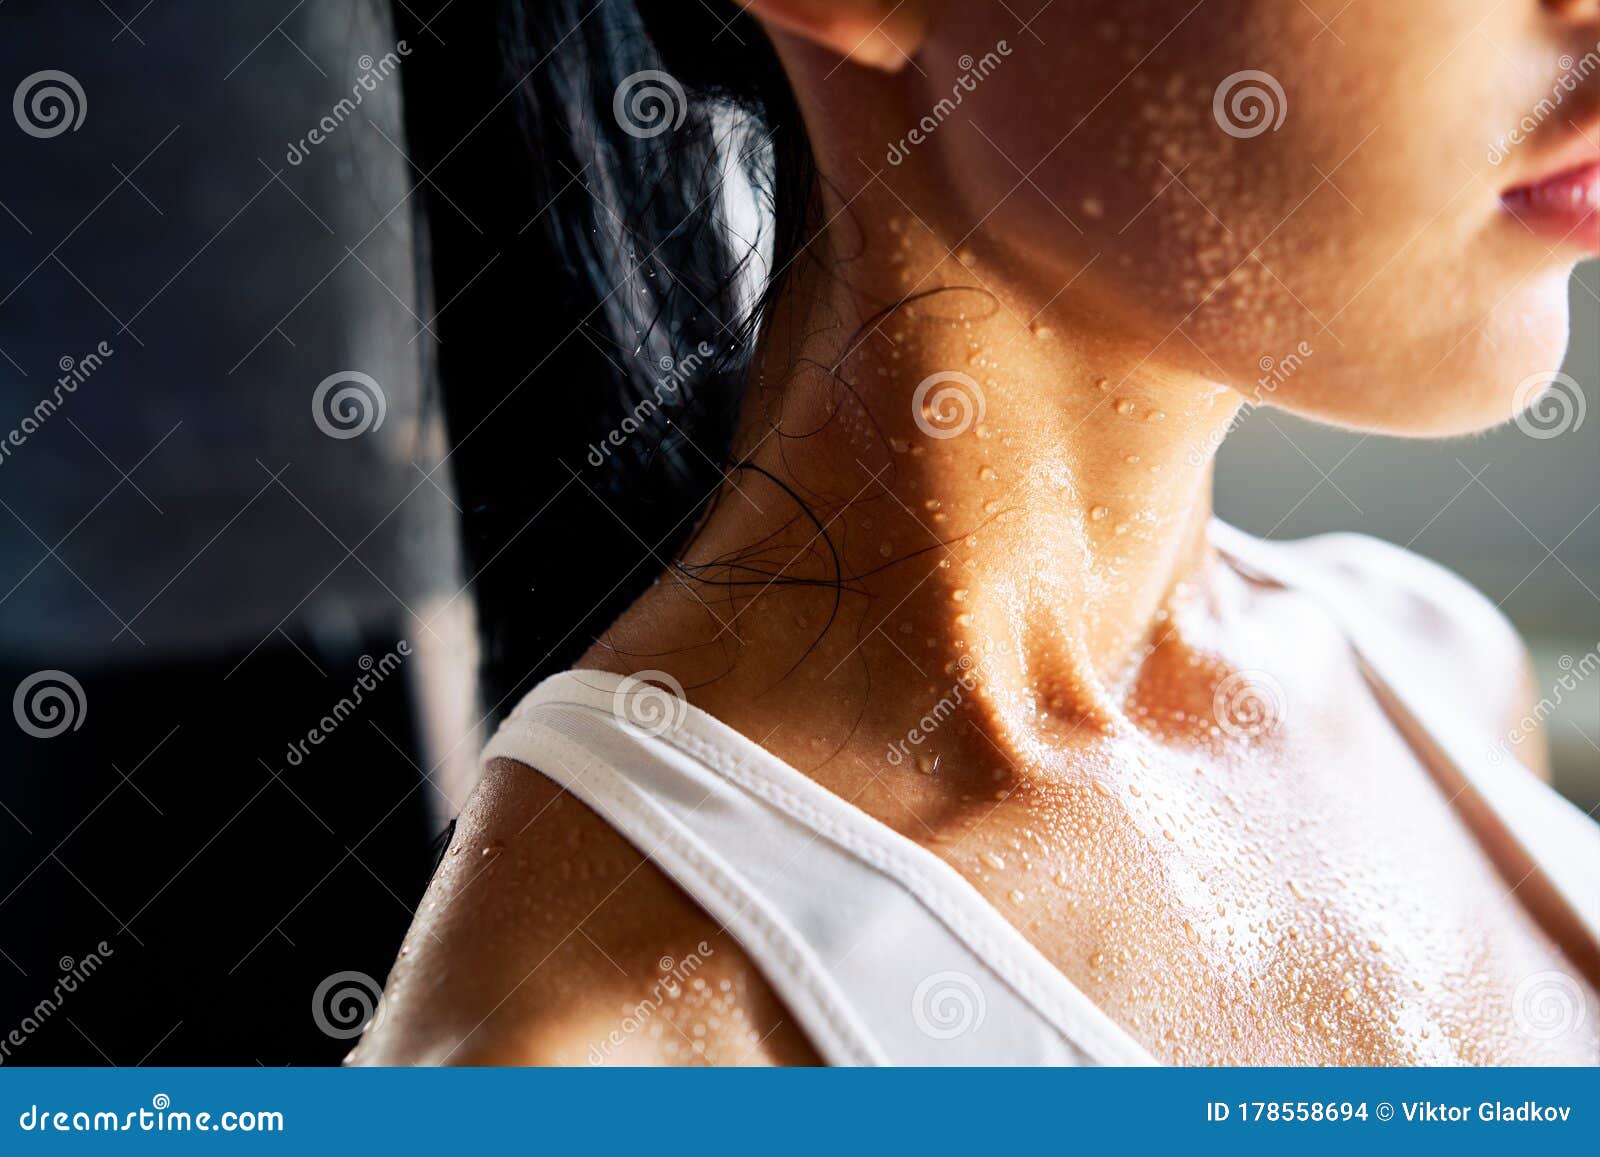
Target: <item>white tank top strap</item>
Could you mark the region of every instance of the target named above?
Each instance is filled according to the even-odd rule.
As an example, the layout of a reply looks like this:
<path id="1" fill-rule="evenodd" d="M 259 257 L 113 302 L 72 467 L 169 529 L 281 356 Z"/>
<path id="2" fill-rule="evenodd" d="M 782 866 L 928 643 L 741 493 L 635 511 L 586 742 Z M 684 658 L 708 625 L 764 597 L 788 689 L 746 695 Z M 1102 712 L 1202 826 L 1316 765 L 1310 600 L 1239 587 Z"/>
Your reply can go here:
<path id="1" fill-rule="evenodd" d="M 1155 1063 L 1147 1051 L 1111 1020 L 996 911 L 967 880 L 932 853 L 873 819 L 704 712 L 639 681 L 596 671 L 571 671 L 546 679 L 510 715 L 484 751 L 484 759 L 513 758 L 555 781 L 584 801 L 728 930 L 753 960 L 827 1063 L 842 1065 L 1134 1065 Z"/>
<path id="2" fill-rule="evenodd" d="M 1510 839 L 1522 866 L 1513 871 L 1523 884 L 1533 872 L 1541 876 L 1574 921 L 1600 950 L 1600 827 L 1506 752 L 1495 760 L 1488 746 L 1467 738 L 1485 733 L 1483 722 L 1466 717 L 1462 705 L 1421 674 L 1402 641 L 1377 620 L 1362 602 L 1360 591 L 1296 551 L 1295 544 L 1260 540 L 1214 520 L 1209 535 L 1215 548 L 1248 573 L 1318 599 L 1345 634 L 1381 702 L 1397 720 L 1413 744 L 1427 752 L 1426 763 L 1449 798 L 1471 791 L 1485 806 L 1487 815 Z M 1454 591 L 1439 589 L 1439 598 L 1452 599 Z M 1410 566 L 1424 565 L 1411 558 L 1403 560 Z"/>

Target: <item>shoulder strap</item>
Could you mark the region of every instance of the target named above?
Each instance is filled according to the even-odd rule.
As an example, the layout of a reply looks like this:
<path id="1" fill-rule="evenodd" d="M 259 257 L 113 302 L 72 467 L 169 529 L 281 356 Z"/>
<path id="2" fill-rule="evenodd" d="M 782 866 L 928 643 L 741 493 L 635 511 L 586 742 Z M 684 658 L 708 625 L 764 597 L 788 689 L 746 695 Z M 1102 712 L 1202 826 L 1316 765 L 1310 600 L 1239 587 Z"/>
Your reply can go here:
<path id="1" fill-rule="evenodd" d="M 1340 626 L 1378 696 L 1454 804 L 1468 818 L 1469 828 L 1480 822 L 1496 825 L 1513 851 L 1499 867 L 1514 889 L 1551 904 L 1559 918 L 1571 922 L 1588 937 L 1593 958 L 1600 957 L 1600 827 L 1512 758 L 1496 761 L 1464 740 L 1475 728 L 1449 696 L 1414 674 L 1416 666 L 1395 633 L 1376 620 L 1362 601 L 1359 591 L 1294 553 L 1292 544 L 1266 542 L 1214 521 L 1211 528 L 1212 545 L 1243 569 L 1273 584 L 1300 591 L 1318 600 Z"/>
<path id="2" fill-rule="evenodd" d="M 848 804 L 710 716 L 679 701 L 637 728 L 626 721 L 643 715 L 618 707 L 625 681 L 615 675 L 579 670 L 547 679 L 517 708 L 485 750 L 485 758 L 510 757 L 555 780 L 589 805 L 733 934 L 830 1064 L 928 1065 L 1149 1064 L 1150 1055 L 1072 984 L 945 862 Z"/>

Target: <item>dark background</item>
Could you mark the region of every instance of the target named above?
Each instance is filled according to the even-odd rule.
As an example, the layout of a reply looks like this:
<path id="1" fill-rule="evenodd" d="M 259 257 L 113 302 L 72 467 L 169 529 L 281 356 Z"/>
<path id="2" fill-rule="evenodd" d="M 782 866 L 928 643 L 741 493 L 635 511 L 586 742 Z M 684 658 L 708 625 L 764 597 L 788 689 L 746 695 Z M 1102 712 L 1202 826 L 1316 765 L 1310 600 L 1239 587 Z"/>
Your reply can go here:
<path id="1" fill-rule="evenodd" d="M 370 4 L 18 3 L 0 7 L 0 86 L 6 95 L 42 68 L 71 73 L 88 102 L 81 128 L 42 140 L 22 133 L 8 104 L 0 121 L 0 426 L 10 431 L 53 389 L 62 358 L 81 359 L 103 341 L 114 351 L 0 466 L 0 688 L 6 697 L 36 670 L 63 670 L 82 686 L 80 726 L 50 739 L 0 727 L 0 1035 L 25 1026 L 6 1063 L 307 1063 L 336 1061 L 352 1042 L 321 1030 L 311 1000 L 325 977 L 351 970 L 382 981 L 431 866 L 430 843 L 452 808 L 422 710 L 454 610 L 437 614 L 451 591 L 453 499 L 418 384 L 422 359 L 396 74 L 296 166 L 285 155 L 395 42 Z M 382 383 L 385 421 L 358 438 L 330 438 L 313 421 L 312 391 L 328 375 L 356 368 Z M 297 767 L 287 751 L 404 638 L 415 650 Z M 93 977 L 45 1011 L 59 977 L 105 942 L 110 951 Z"/>

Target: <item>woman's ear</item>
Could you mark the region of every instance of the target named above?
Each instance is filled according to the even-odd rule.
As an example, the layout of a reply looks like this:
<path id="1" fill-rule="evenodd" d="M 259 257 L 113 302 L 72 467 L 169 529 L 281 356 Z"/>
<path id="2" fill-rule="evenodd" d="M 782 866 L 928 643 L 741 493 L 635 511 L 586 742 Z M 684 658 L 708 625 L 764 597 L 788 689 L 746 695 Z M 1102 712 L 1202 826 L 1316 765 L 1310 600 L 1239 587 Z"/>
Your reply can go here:
<path id="1" fill-rule="evenodd" d="M 805 40 L 855 64 L 888 72 L 900 71 L 921 46 L 926 28 L 927 0 L 814 0 L 748 0 L 745 8 L 763 24 Z"/>

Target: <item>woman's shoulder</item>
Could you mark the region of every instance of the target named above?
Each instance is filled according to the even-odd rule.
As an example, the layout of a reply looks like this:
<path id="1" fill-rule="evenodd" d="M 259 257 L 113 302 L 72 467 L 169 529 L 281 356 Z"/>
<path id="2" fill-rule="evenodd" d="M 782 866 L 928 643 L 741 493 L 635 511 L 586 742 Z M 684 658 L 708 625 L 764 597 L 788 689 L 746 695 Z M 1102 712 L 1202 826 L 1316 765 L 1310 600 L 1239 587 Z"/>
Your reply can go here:
<path id="1" fill-rule="evenodd" d="M 424 897 L 390 977 L 379 1014 L 349 1061 L 360 1064 L 764 1064 L 815 1063 L 808 1042 L 741 948 L 717 923 L 587 806 L 541 775 L 510 759 L 492 760 L 457 824 L 451 844 Z"/>
<path id="2" fill-rule="evenodd" d="M 1418 678 L 1412 682 L 1451 700 L 1458 715 L 1481 729 L 1487 742 L 1498 745 L 1525 715 L 1537 696 L 1534 670 L 1523 639 L 1498 605 L 1453 570 L 1414 551 L 1368 535 L 1340 532 L 1262 545 L 1293 560 L 1295 567 L 1314 571 L 1320 585 L 1338 594 L 1349 612 L 1359 616 L 1364 626 L 1399 646 Z M 1537 773 L 1544 774 L 1544 755 L 1531 753 L 1527 744 L 1518 753 Z"/>

